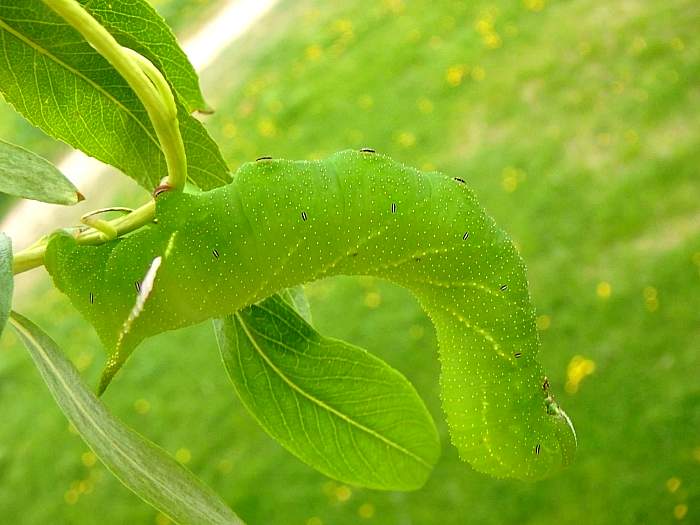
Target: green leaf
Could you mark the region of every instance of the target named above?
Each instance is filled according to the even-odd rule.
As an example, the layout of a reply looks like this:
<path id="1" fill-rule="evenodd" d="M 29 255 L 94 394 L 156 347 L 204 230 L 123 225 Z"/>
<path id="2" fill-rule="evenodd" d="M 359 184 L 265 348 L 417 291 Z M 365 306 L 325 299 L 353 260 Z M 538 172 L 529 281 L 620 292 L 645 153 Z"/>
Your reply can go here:
<path id="1" fill-rule="evenodd" d="M 1 335 L 7 322 L 11 307 L 13 288 L 12 250 L 11 240 L 5 233 L 0 233 L 0 333 Z"/>
<path id="2" fill-rule="evenodd" d="M 113 474 L 128 488 L 141 498 L 177 522 L 184 524 L 242 524 L 240 520 L 216 494 L 191 473 L 155 444 L 147 440 L 115 418 L 84 384 L 75 368 L 64 356 L 53 340 L 34 324 L 16 312 L 12 312 L 11 317 L 13 325 L 29 352 L 47 386 L 61 409 L 89 446 Z"/>
<path id="3" fill-rule="evenodd" d="M 78 0 L 123 46 L 133 49 L 147 58 L 157 66 L 189 112 L 199 111 L 206 112 L 211 111 L 204 99 L 200 89 L 198 76 L 184 52 L 180 47 L 171 29 L 150 3 L 144 0 L 134 0 L 115 2 L 111 0 Z"/>
<path id="4" fill-rule="evenodd" d="M 36 154 L 18 146 L 6 142 L 0 139 L 0 191 L 14 196 L 50 203 L 69 205 L 79 202 L 83 197 L 69 180 L 50 162 Z"/>
<path id="5" fill-rule="evenodd" d="M 142 104 L 119 73 L 85 41 L 82 36 L 39 0 L 0 0 L 0 93 L 18 112 L 43 131 L 104 162 L 115 166 L 147 189 L 152 190 L 167 173 L 167 166 L 148 116 Z M 229 182 L 230 174 L 217 146 L 199 121 L 189 114 L 189 107 L 193 106 L 192 81 L 183 80 L 187 75 L 176 73 L 183 68 L 181 55 L 173 52 L 175 40 L 158 47 L 153 41 L 163 32 L 156 29 L 163 23 L 157 15 L 139 11 L 146 19 L 133 18 L 134 2 L 95 1 L 85 5 L 116 30 L 115 38 L 123 45 L 137 48 L 158 64 L 176 63 L 162 70 L 178 94 L 178 117 L 187 155 L 189 178 L 204 190 Z M 183 106 L 181 100 L 187 101 L 188 107 Z"/>
<path id="6" fill-rule="evenodd" d="M 419 488 L 425 483 L 440 453 L 439 439 L 431 417 L 417 393 L 405 377 L 385 363 L 362 349 L 341 341 L 322 337 L 279 296 L 273 297 L 214 323 L 225 366 L 241 400 L 268 433 L 299 458 L 330 477 L 352 484 L 387 490 L 411 490 Z"/>

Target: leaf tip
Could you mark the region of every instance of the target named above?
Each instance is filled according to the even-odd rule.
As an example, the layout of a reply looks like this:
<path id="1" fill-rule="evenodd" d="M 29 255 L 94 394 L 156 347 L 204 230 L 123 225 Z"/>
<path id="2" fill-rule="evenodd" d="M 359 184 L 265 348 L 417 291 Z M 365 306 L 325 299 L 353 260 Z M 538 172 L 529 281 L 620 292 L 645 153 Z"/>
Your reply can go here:
<path id="1" fill-rule="evenodd" d="M 103 395 L 110 383 L 116 372 L 115 370 L 111 370 L 108 365 L 103 372 L 98 385 L 96 389 L 96 394 L 99 398 Z"/>

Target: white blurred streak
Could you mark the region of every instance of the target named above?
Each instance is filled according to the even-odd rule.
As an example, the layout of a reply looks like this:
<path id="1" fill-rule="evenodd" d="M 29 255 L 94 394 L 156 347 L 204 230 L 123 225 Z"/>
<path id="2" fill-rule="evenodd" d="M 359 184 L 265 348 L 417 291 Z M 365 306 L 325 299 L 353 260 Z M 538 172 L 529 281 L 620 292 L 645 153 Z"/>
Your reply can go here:
<path id="1" fill-rule="evenodd" d="M 201 71 L 213 63 L 234 39 L 240 36 L 271 9 L 277 2 L 277 0 L 237 0 L 228 3 L 213 19 L 202 27 L 190 38 L 183 44 L 183 48 L 197 71 Z"/>
<path id="2" fill-rule="evenodd" d="M 138 291 L 136 301 L 125 322 L 120 333 L 117 348 L 119 348 L 124 337 L 129 333 L 134 322 L 142 312 L 153 288 L 156 276 L 162 262 L 162 256 L 157 256 L 152 262 L 144 278 L 138 287 Z"/>
<path id="3" fill-rule="evenodd" d="M 195 68 L 200 73 L 217 59 L 226 48 L 268 12 L 279 0 L 229 0 L 212 19 L 199 28 L 192 36 L 182 43 L 182 47 Z M 55 229 L 57 216 L 65 213 L 60 206 L 25 200 L 19 203 L 9 212 L 0 225 L 0 230 L 8 234 L 13 242 L 13 251 L 17 252 L 32 243 L 41 235 Z M 58 167 L 73 183 L 86 198 L 86 201 L 70 208 L 71 216 L 78 217 L 90 210 L 99 207 L 104 201 L 99 194 L 100 188 L 110 188 L 110 167 L 78 151 L 73 151 L 59 162 Z"/>

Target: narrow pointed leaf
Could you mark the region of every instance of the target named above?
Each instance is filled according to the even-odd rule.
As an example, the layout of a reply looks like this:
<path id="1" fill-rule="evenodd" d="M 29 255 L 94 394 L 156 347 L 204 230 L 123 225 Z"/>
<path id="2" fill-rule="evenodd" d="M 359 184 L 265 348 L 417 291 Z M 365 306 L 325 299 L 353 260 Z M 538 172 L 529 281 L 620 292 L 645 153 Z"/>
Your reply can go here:
<path id="1" fill-rule="evenodd" d="M 240 520 L 213 491 L 159 447 L 141 436 L 114 417 L 86 386 L 73 366 L 64 356 L 54 341 L 33 323 L 13 311 L 11 317 L 14 327 L 27 348 L 48 388 L 63 412 L 97 456 L 127 488 L 178 523 L 191 525 L 230 524 L 242 524 Z"/>
<path id="2" fill-rule="evenodd" d="M 56 204 L 71 205 L 82 200 L 82 196 L 71 182 L 50 162 L 42 157 L 23 148 L 6 142 L 0 139 L 0 192 L 23 198 Z"/>
<path id="3" fill-rule="evenodd" d="M 5 233 L 0 233 L 0 333 L 1 335 L 7 322 L 11 307 L 13 288 L 12 251 L 11 239 Z"/>
<path id="4" fill-rule="evenodd" d="M 84 40 L 82 36 L 39 0 L 0 0 L 0 95 L 28 120 L 48 134 L 122 171 L 147 189 L 152 190 L 167 173 L 167 166 L 149 118 L 143 106 L 121 75 Z M 217 145 L 181 101 L 192 96 L 178 96 L 178 116 L 187 156 L 189 178 L 201 188 L 206 189 L 219 186 L 231 180 Z M 116 32 L 114 36 L 124 46 L 137 48 L 158 64 L 180 59 L 172 53 L 174 43 L 159 47 L 149 41 L 155 36 L 144 30 L 142 19 L 127 23 L 131 2 L 90 2 L 85 5 L 104 20 L 111 20 Z M 177 93 L 186 92 L 181 86 L 189 83 L 175 82 L 177 75 L 165 72 Z"/>
<path id="5" fill-rule="evenodd" d="M 406 378 L 381 360 L 359 348 L 344 342 L 323 337 L 304 321 L 285 300 L 276 295 L 259 304 L 215 322 L 215 330 L 227 371 L 241 400 L 268 433 L 299 458 L 326 475 L 347 483 L 385 490 L 414 490 L 423 485 L 440 453 L 439 439 L 432 420 L 421 399 Z"/>

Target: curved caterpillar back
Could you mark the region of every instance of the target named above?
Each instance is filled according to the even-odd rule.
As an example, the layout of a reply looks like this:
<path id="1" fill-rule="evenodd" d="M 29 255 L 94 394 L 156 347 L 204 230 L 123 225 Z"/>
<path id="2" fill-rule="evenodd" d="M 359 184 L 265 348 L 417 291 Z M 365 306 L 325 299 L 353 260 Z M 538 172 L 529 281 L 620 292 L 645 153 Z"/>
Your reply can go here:
<path id="1" fill-rule="evenodd" d="M 157 222 L 129 236 L 95 247 L 79 246 L 67 235 L 58 235 L 50 242 L 46 264 L 56 283 L 96 328 L 106 347 L 113 350 L 106 376 L 107 383 L 139 341 L 150 335 L 232 313 L 279 290 L 331 275 L 372 275 L 398 283 L 414 292 L 436 327 L 442 366 L 442 399 L 454 443 L 463 458 L 479 470 L 501 477 L 541 478 L 570 460 L 576 445 L 572 426 L 561 410 L 552 411 L 549 394 L 543 387 L 544 372 L 537 360 L 539 342 L 523 264 L 508 236 L 486 215 L 462 180 L 414 170 L 371 152 L 344 151 L 322 161 L 300 162 L 266 159 L 241 166 L 230 185 L 196 195 L 167 193 L 157 197 Z M 127 334 L 123 333 L 124 322 L 133 307 L 140 283 L 155 257 L 163 257 L 152 292 Z"/>

